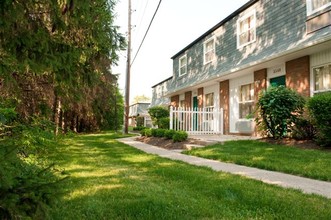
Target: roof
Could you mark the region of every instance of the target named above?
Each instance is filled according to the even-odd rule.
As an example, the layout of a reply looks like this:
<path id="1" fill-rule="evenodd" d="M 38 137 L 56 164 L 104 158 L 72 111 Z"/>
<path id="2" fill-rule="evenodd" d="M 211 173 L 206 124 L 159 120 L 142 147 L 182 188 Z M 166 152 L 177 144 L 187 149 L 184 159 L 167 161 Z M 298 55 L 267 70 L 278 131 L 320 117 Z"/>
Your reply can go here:
<path id="1" fill-rule="evenodd" d="M 159 85 L 173 78 L 173 76 L 170 77 L 162 81 L 151 87 L 152 88 L 154 88 Z"/>
<path id="2" fill-rule="evenodd" d="M 130 106 L 139 105 L 149 105 L 152 103 L 148 102 L 137 102 L 135 103 L 130 105 Z"/>
<path id="3" fill-rule="evenodd" d="M 220 27 L 242 12 L 260 0 L 251 0 L 245 4 L 238 9 L 220 22 L 206 32 L 202 35 L 187 46 L 181 50 L 173 56 L 170 58 L 173 59 L 175 58 L 184 52 L 192 46 Z"/>

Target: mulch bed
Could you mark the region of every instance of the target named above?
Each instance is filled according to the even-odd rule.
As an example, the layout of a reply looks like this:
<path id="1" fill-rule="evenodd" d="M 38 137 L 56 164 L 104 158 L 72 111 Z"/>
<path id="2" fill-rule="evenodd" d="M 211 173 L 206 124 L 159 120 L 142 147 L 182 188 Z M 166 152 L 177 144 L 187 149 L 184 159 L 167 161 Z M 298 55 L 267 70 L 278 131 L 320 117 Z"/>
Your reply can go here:
<path id="1" fill-rule="evenodd" d="M 167 149 L 185 149 L 185 145 L 188 144 L 192 144 L 203 145 L 203 146 L 207 145 L 207 143 L 196 139 L 189 138 L 185 141 L 181 142 L 174 142 L 170 139 L 155 137 L 148 137 L 142 136 L 135 139 L 138 141 L 140 141 L 150 145 L 161 147 Z"/>

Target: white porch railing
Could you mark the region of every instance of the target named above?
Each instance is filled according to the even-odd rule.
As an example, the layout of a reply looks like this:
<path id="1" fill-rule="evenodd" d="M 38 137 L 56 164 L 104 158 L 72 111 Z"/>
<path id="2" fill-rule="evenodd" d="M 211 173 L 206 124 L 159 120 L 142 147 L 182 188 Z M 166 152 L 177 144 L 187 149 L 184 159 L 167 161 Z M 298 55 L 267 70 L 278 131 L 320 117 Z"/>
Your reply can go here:
<path id="1" fill-rule="evenodd" d="M 189 134 L 223 134 L 223 108 L 218 109 L 212 108 L 200 108 L 196 109 L 186 108 L 177 108 L 170 106 L 170 129 L 177 130 L 181 130 L 185 131 Z"/>

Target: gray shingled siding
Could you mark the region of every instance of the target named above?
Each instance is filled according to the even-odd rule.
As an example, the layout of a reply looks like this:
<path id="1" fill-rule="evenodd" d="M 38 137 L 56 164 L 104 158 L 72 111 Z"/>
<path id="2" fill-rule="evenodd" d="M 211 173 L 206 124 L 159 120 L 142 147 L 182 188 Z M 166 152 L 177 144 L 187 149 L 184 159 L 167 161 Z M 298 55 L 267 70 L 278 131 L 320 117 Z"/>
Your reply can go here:
<path id="1" fill-rule="evenodd" d="M 237 49 L 237 43 L 236 28 L 238 16 L 229 21 L 209 35 L 192 46 L 184 53 L 174 58 L 173 65 L 174 76 L 169 85 L 169 92 L 177 91 L 198 82 L 203 81 L 218 74 L 222 74 L 226 73 L 232 69 L 244 66 L 250 63 L 276 56 L 288 50 L 303 46 L 312 41 L 320 39 L 331 34 L 331 26 L 310 34 L 306 34 L 306 0 L 261 0 L 255 4 L 256 10 L 257 27 L 256 32 L 256 42 L 249 45 L 241 49 Z M 212 64 L 203 65 L 203 42 L 215 34 L 216 37 L 216 53 L 217 61 Z M 188 64 L 188 72 L 185 76 L 179 77 L 179 58 L 186 53 L 187 54 Z M 226 28 L 224 34 L 217 34 L 222 28 Z M 246 50 L 252 50 L 248 54 Z"/>

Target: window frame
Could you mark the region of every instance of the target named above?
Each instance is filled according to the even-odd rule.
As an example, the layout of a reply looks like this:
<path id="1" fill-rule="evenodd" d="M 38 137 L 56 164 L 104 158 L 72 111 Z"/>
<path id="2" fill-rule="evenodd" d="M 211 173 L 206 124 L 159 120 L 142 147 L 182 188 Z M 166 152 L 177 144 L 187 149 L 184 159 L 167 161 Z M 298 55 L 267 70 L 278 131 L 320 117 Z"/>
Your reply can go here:
<path id="1" fill-rule="evenodd" d="M 179 77 L 183 76 L 187 74 L 187 55 L 186 54 L 182 56 L 179 58 Z M 182 67 L 184 67 L 185 65 L 185 72 L 183 75 L 181 72 Z M 185 59 L 186 60 L 186 64 L 184 65 L 182 65 L 182 60 Z"/>
<path id="2" fill-rule="evenodd" d="M 306 4 L 307 16 L 310 16 L 323 10 L 326 8 L 329 8 L 327 7 L 331 6 L 331 2 L 328 3 L 314 10 L 312 8 L 312 2 L 315 0 L 306 0 Z"/>
<path id="3" fill-rule="evenodd" d="M 237 118 L 242 119 L 246 119 L 247 115 L 243 117 L 242 113 L 241 112 L 241 105 L 249 104 L 253 104 L 253 108 L 254 106 L 254 83 L 247 83 L 249 84 L 244 84 L 240 85 L 239 90 L 239 98 L 238 103 L 239 107 L 238 111 L 239 109 L 239 117 Z M 242 90 L 243 92 L 242 88 L 245 86 L 250 86 L 250 93 L 251 99 L 242 101 Z M 252 114 L 254 110 L 252 108 L 252 112 L 248 113 L 251 114 Z"/>
<path id="4" fill-rule="evenodd" d="M 256 11 L 255 9 L 250 11 L 244 15 L 238 18 L 237 23 L 237 48 L 239 49 L 244 47 L 255 42 L 256 42 L 256 34 L 257 24 Z M 246 31 L 247 32 L 254 28 L 254 33 L 253 31 L 254 39 L 245 43 L 241 44 L 240 43 L 240 35 L 245 32 L 241 32 L 240 27 L 241 22 L 245 21 L 247 19 L 253 15 L 254 21 L 254 27 L 251 28 Z"/>
<path id="5" fill-rule="evenodd" d="M 205 65 L 214 61 L 215 57 L 215 37 L 211 37 L 204 41 L 203 48 L 203 61 L 204 65 Z M 213 49 L 208 51 L 206 51 L 207 48 L 207 44 L 210 42 L 213 41 Z M 208 52 L 212 52 L 212 59 L 208 61 L 206 59 L 206 55 Z"/>
<path id="6" fill-rule="evenodd" d="M 331 63 L 327 63 L 325 64 L 312 67 L 312 79 L 313 83 L 312 88 L 313 95 L 316 94 L 320 93 L 327 92 L 331 91 Z M 322 89 L 316 90 L 316 79 L 315 72 L 314 70 L 318 68 L 322 68 L 320 67 L 329 67 L 330 69 L 330 73 L 329 71 L 330 77 L 330 88 L 326 89 Z M 324 80 L 323 83 L 324 84 Z M 324 87 L 324 85 L 322 86 Z"/>
<path id="7" fill-rule="evenodd" d="M 212 92 L 210 93 L 205 94 L 205 98 L 204 96 L 205 100 L 204 98 L 205 102 L 204 104 L 205 106 L 203 107 L 208 108 L 214 107 L 214 92 Z M 211 100 L 212 104 L 211 102 L 211 105 L 207 105 L 207 101 L 210 100 Z M 211 96 L 211 99 L 206 98 L 209 96 Z"/>

